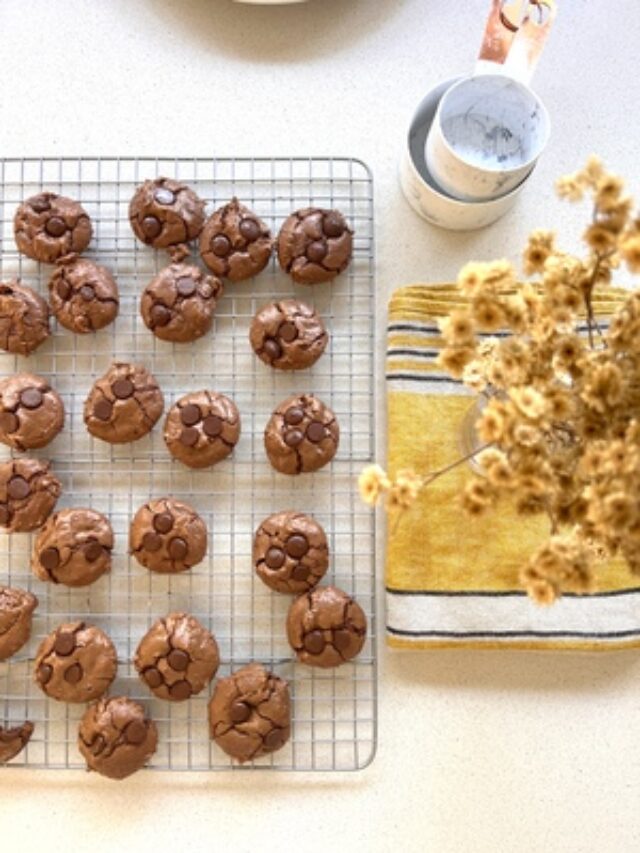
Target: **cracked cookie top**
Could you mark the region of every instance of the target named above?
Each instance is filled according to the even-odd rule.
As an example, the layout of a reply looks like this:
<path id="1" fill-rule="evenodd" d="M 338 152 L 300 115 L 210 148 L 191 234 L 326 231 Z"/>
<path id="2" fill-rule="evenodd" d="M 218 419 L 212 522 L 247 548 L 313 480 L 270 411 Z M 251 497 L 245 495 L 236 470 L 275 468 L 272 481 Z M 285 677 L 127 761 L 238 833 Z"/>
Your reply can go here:
<path id="1" fill-rule="evenodd" d="M 87 586 L 111 569 L 111 553 L 114 543 L 114 536 L 109 520 L 102 514 L 94 510 L 85 508 L 62 509 L 48 518 L 36 537 L 31 562 L 32 569 L 39 579 L 72 587 Z"/>
<path id="2" fill-rule="evenodd" d="M 29 741 L 34 731 L 34 724 L 27 720 L 19 726 L 11 727 L 0 726 L 0 764 L 5 764 L 21 752 Z"/>
<path id="3" fill-rule="evenodd" d="M 205 390 L 186 394 L 172 406 L 167 415 L 164 428 L 164 439 L 171 454 L 186 465 L 193 468 L 202 468 L 212 466 L 230 454 L 239 440 L 241 427 L 238 409 L 232 400 L 220 393 Z"/>
<path id="4" fill-rule="evenodd" d="M 18 373 L 0 380 L 0 442 L 21 451 L 43 447 L 51 441 L 60 431 L 64 424 L 64 406 L 60 397 L 45 379 L 30 373 Z"/>
<path id="5" fill-rule="evenodd" d="M 312 666 L 327 668 L 338 666 L 357 656 L 362 649 L 366 636 L 366 617 L 361 607 L 351 596 L 339 589 L 331 586 L 316 588 L 310 592 L 300 596 L 292 603 L 287 616 L 287 633 L 289 642 L 295 651 L 299 662 Z"/>
<path id="6" fill-rule="evenodd" d="M 28 532 L 41 526 L 52 511 L 61 492 L 61 484 L 53 474 L 49 463 L 33 458 L 24 457 L 10 460 L 0 463 L 0 526 L 11 532 Z"/>
<path id="7" fill-rule="evenodd" d="M 250 342 L 254 351 L 263 362 L 277 369 L 284 370 L 297 370 L 307 368 L 314 364 L 324 352 L 328 341 L 328 334 L 320 317 L 312 307 L 298 300 L 282 300 L 265 306 L 254 316 L 250 329 Z"/>
<path id="8" fill-rule="evenodd" d="M 28 642 L 31 631 L 33 613 L 38 604 L 38 598 L 29 592 L 18 588 L 0 587 L 0 661 L 6 660 L 16 653 Z"/>
<path id="9" fill-rule="evenodd" d="M 318 470 L 332 460 L 337 450 L 339 442 L 339 427 L 333 411 L 316 397 L 311 395 L 297 395 L 286 399 L 276 408 L 266 426 L 264 436 L 265 448 L 271 465 L 281 473 L 293 475 Z"/>
<path id="10" fill-rule="evenodd" d="M 119 295 L 117 285 L 111 273 L 104 267 L 77 255 L 69 255 L 59 260 L 49 282 L 50 305 L 53 313 L 60 324 L 72 332 L 84 334 L 101 329 L 109 324 L 116 318 L 119 308 Z"/>
<path id="11" fill-rule="evenodd" d="M 155 248 L 169 248 L 194 240 L 201 232 L 205 217 L 204 212 L 205 204 L 190 187 L 179 181 L 162 176 L 152 180 L 147 180 L 136 189 L 129 206 L 129 220 L 136 237 L 144 243 Z"/>
<path id="12" fill-rule="evenodd" d="M 277 243 L 278 259 L 282 269 L 290 275 L 295 282 L 302 284 L 315 284 L 332 280 L 346 269 L 351 259 L 353 246 L 353 233 L 340 211 L 311 207 L 296 211 L 285 220 L 280 230 Z"/>
<path id="13" fill-rule="evenodd" d="M 130 525 L 129 544 L 131 553 L 142 566 L 159 573 L 176 573 L 187 570 L 203 560 L 207 549 L 207 529 L 204 521 L 192 507 L 186 503 L 167 497 L 147 502 L 137 511 Z"/>
<path id="14" fill-rule="evenodd" d="M 231 202 L 215 211 L 205 224 L 200 239 L 200 250 L 203 261 L 216 275 L 227 278 L 234 282 L 244 280 L 261 272 L 268 263 L 272 250 L 272 241 L 269 228 L 259 217 L 234 197 Z"/>
<path id="15" fill-rule="evenodd" d="M 273 590 L 284 593 L 300 594 L 311 589 L 317 584 L 327 571 L 329 559 L 327 539 L 323 528 L 310 516 L 291 511 L 286 511 L 271 515 L 262 522 L 255 533 L 253 544 L 253 559 L 255 570 L 263 582 Z"/>
<path id="16" fill-rule="evenodd" d="M 95 382 L 85 402 L 84 409 L 84 420 L 88 430 L 94 436 L 110 443 L 124 443 L 134 441 L 149 433 L 163 412 L 164 399 L 161 391 L 155 379 L 142 365 L 118 362 L 114 362 L 104 375 Z"/>
<path id="17" fill-rule="evenodd" d="M 78 202 L 51 192 L 42 192 L 19 204 L 14 217 L 14 236 L 19 251 L 35 260 L 47 263 L 53 263 L 62 257 L 71 253 L 81 253 L 89 244 L 92 234 L 92 226 L 88 214 Z"/>
<path id="18" fill-rule="evenodd" d="M 31 288 L 14 280 L 0 283 L 0 348 L 15 354 L 29 355 L 47 339 L 50 333 L 49 322 L 49 307 L 44 299 Z"/>

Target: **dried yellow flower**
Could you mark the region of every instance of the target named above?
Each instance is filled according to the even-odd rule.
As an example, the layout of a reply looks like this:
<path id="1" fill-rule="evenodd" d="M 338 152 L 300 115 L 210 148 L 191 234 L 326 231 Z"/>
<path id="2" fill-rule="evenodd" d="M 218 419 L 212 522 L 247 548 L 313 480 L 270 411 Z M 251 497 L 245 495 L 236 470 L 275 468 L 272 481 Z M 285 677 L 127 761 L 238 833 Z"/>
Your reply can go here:
<path id="1" fill-rule="evenodd" d="M 640 235 L 636 235 L 628 238 L 620 245 L 620 253 L 623 259 L 632 273 L 640 273 Z"/>
<path id="2" fill-rule="evenodd" d="M 546 415 L 547 411 L 547 404 L 544 395 L 532 387 L 521 387 L 517 388 L 512 388 L 509 393 L 511 399 L 518 410 L 529 420 L 538 421 Z"/>
<path id="3" fill-rule="evenodd" d="M 502 306 L 496 299 L 486 295 L 482 295 L 473 298 L 471 305 L 471 313 L 474 320 L 479 328 L 486 331 L 493 331 L 498 329 L 504 324 L 505 316 Z"/>
<path id="4" fill-rule="evenodd" d="M 361 499 L 367 504 L 371 505 L 375 505 L 379 499 L 382 492 L 388 490 L 390 486 L 390 481 L 385 471 L 379 465 L 375 464 L 365 467 L 361 472 L 358 479 L 358 486 Z"/>
<path id="5" fill-rule="evenodd" d="M 616 244 L 616 235 L 608 229 L 597 223 L 595 223 L 587 228 L 582 237 L 594 251 L 600 254 L 604 254 L 613 249 Z"/>
<path id="6" fill-rule="evenodd" d="M 444 339 L 448 344 L 456 346 L 468 344 L 473 341 L 475 332 L 473 321 L 468 311 L 459 309 L 451 311 L 449 316 L 440 320 L 439 325 L 440 330 Z"/>

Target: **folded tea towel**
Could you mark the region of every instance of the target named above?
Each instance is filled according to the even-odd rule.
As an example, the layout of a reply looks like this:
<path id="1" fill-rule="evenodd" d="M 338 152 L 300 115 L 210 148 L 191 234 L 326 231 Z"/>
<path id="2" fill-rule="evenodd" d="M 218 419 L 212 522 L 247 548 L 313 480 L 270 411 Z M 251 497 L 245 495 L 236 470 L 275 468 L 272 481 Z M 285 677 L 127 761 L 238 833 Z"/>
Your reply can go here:
<path id="1" fill-rule="evenodd" d="M 479 519 L 463 515 L 457 498 L 471 470 L 463 464 L 430 484 L 397 522 L 389 525 L 386 561 L 386 624 L 388 645 L 397 648 L 461 647 L 601 650 L 640 646 L 640 585 L 620 559 L 599 570 L 598 592 L 589 596 L 565 595 L 549 608 L 534 604 L 518 584 L 518 571 L 539 542 L 549 534 L 545 519 L 524 519 L 504 504 Z M 395 292 L 390 302 L 386 370 L 388 397 L 388 467 L 391 473 L 410 467 L 420 473 L 443 467 L 460 456 L 461 426 L 475 401 L 472 393 L 437 367 L 436 358 L 442 345 L 437 319 L 466 300 L 452 284 L 407 286 Z M 596 314 L 604 318 L 619 305 L 626 292 L 612 289 L 599 294 L 594 306 Z"/>

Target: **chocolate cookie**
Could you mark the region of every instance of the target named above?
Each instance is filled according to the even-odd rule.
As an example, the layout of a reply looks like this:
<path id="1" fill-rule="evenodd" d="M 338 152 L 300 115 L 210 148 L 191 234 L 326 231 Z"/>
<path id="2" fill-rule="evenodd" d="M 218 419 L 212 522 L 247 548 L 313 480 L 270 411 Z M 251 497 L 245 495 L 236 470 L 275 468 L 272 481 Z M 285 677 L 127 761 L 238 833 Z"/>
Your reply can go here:
<path id="1" fill-rule="evenodd" d="M 49 443 L 62 429 L 64 422 L 64 407 L 61 399 L 45 379 L 30 373 L 19 373 L 0 380 L 0 442 L 21 451 L 42 447 Z"/>
<path id="2" fill-rule="evenodd" d="M 111 553 L 114 543 L 113 531 L 109 520 L 99 512 L 85 508 L 62 509 L 48 518 L 36 537 L 31 560 L 32 570 L 40 580 L 63 584 L 70 587 L 79 587 L 91 584 L 111 568 Z"/>
<path id="3" fill-rule="evenodd" d="M 302 663 L 323 668 L 339 666 L 357 656 L 361 651 L 365 641 L 367 624 L 365 614 L 357 602 L 343 591 L 331 586 L 317 588 L 293 601 L 287 616 L 287 633 L 289 642 L 295 651 L 298 660 Z"/>
<path id="4" fill-rule="evenodd" d="M 0 283 L 0 348 L 15 354 L 28 355 L 47 339 L 50 333 L 49 322 L 49 307 L 43 298 L 31 288 L 16 281 Z"/>
<path id="5" fill-rule="evenodd" d="M 210 737 L 229 755 L 242 763 L 279 750 L 289 740 L 291 720 L 290 699 L 288 683 L 267 670 L 260 663 L 252 663 L 237 670 L 229 676 L 218 681 L 209 704 Z"/>
<path id="6" fill-rule="evenodd" d="M 49 463 L 34 458 L 18 458 L 0 463 L 0 527 L 4 527 L 9 532 L 28 532 L 41 526 L 53 510 L 61 491 L 60 483 L 51 472 Z"/>
<path id="7" fill-rule="evenodd" d="M 105 693 L 116 676 L 117 666 L 116 649 L 107 635 L 97 627 L 79 621 L 61 625 L 45 638 L 39 646 L 35 660 L 35 680 L 45 694 L 55 699 L 71 703 L 86 702 L 97 698 Z"/>
<path id="8" fill-rule="evenodd" d="M 31 631 L 33 613 L 38 604 L 38 599 L 31 593 L 21 589 L 0 586 L 0 661 L 6 660 L 16 653 L 28 642 Z"/>
<path id="9" fill-rule="evenodd" d="M 141 365 L 118 362 L 114 362 L 104 375 L 95 382 L 85 402 L 84 409 L 84 420 L 89 432 L 96 437 L 113 444 L 132 442 L 146 435 L 153 427 L 161 415 L 164 407 L 164 398 L 155 378 Z"/>
<path id="10" fill-rule="evenodd" d="M 292 276 L 294 281 L 301 284 L 315 284 L 331 280 L 346 269 L 351 259 L 353 244 L 353 233 L 340 211 L 315 208 L 306 208 L 291 214 L 284 222 L 279 233 L 277 242 L 278 260 L 283 270 Z"/>
<path id="11" fill-rule="evenodd" d="M 250 210 L 234 197 L 231 202 L 214 212 L 205 224 L 200 239 L 200 250 L 204 263 L 218 276 L 225 277 L 234 282 L 243 280 L 256 275 L 264 269 L 268 262 L 272 251 L 272 241 L 269 227 Z"/>
<path id="12" fill-rule="evenodd" d="M 324 352 L 328 341 L 328 335 L 321 319 L 313 308 L 298 300 L 283 300 L 264 306 L 255 316 L 250 327 L 250 340 L 252 348 L 261 360 L 275 368 L 283 370 L 295 370 L 307 368 L 314 364 Z"/>
<path id="13" fill-rule="evenodd" d="M 222 284 L 214 275 L 205 275 L 199 267 L 183 263 L 173 263 L 160 271 L 142 293 L 140 309 L 144 324 L 161 340 L 177 342 L 191 342 L 203 336 L 211 328 L 218 298 L 223 294 Z"/>
<path id="14" fill-rule="evenodd" d="M 51 192 L 43 192 L 28 199 L 17 208 L 14 219 L 14 232 L 16 244 L 21 252 L 34 260 L 51 263 L 70 253 L 81 253 L 89 244 L 92 234 L 92 226 L 88 214 L 78 202 Z"/>
<path id="15" fill-rule="evenodd" d="M 173 701 L 182 701 L 202 691 L 211 681 L 219 666 L 219 653 L 216 641 L 212 634 L 194 617 L 181 612 L 174 612 L 157 621 L 140 641 L 134 659 L 134 664 L 141 678 L 157 697 Z"/>
<path id="16" fill-rule="evenodd" d="M 129 205 L 129 220 L 136 237 L 144 243 L 158 249 L 171 247 L 194 240 L 201 233 L 205 216 L 204 211 L 205 203 L 184 183 L 168 178 L 159 177 L 153 180 L 148 180 L 138 187 Z"/>
<path id="17" fill-rule="evenodd" d="M 253 544 L 253 559 L 255 570 L 263 582 L 272 589 L 278 592 L 299 594 L 307 591 L 315 586 L 327 571 L 329 559 L 327 539 L 323 528 L 310 516 L 291 511 L 271 515 L 262 522 L 255 534 Z"/>
<path id="18" fill-rule="evenodd" d="M 131 553 L 142 566 L 159 573 L 178 573 L 189 569 L 203 560 L 207 549 L 207 529 L 205 523 L 195 510 L 187 504 L 168 497 L 145 503 L 137 512 L 130 525 L 129 545 Z"/>
<path id="19" fill-rule="evenodd" d="M 264 435 L 265 446 L 268 457 L 273 467 L 281 473 L 293 475 L 303 472 L 315 471 L 331 461 L 335 454 L 339 443 L 339 428 L 334 412 L 313 395 L 300 395 L 287 398 L 276 408 L 267 424 Z"/>
<path id="20" fill-rule="evenodd" d="M 156 750 L 158 738 L 157 728 L 154 722 L 146 716 L 144 708 L 138 703 L 126 697 L 119 696 L 100 699 L 88 707 L 80 722 L 78 736 L 78 747 L 87 763 L 87 768 L 109 778 L 119 780 L 126 778 L 144 766 Z"/>
<path id="21" fill-rule="evenodd" d="M 0 726 L 0 764 L 5 764 L 21 752 L 29 741 L 34 731 L 34 724 L 27 720 L 21 725 L 12 728 Z"/>
<path id="22" fill-rule="evenodd" d="M 101 329 L 109 324 L 116 318 L 119 308 L 119 296 L 117 284 L 109 270 L 77 255 L 69 255 L 57 261 L 57 266 L 49 282 L 50 303 L 52 311 L 59 323 L 70 331 L 83 334 Z"/>
<path id="23" fill-rule="evenodd" d="M 240 415 L 233 401 L 220 393 L 204 390 L 187 394 L 175 403 L 169 411 L 164 425 L 164 439 L 171 454 L 186 465 L 193 468 L 202 468 L 214 465 L 231 453 L 240 436 Z"/>

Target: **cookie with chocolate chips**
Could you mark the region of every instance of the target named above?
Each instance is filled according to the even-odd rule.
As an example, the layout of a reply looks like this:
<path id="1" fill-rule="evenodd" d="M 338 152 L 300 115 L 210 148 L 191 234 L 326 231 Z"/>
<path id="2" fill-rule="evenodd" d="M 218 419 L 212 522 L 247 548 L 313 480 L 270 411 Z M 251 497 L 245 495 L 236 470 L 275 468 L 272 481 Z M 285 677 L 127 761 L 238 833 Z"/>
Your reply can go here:
<path id="1" fill-rule="evenodd" d="M 0 463 L 0 527 L 4 527 L 9 532 L 28 532 L 41 526 L 53 510 L 61 491 L 61 484 L 53 474 L 49 463 L 34 458 L 17 458 Z"/>
<path id="2" fill-rule="evenodd" d="M 48 518 L 35 539 L 31 562 L 33 572 L 41 580 L 73 587 L 87 586 L 111 569 L 111 554 L 114 544 L 114 536 L 110 522 L 102 513 L 86 508 L 62 509 Z"/>
<path id="3" fill-rule="evenodd" d="M 299 594 L 312 589 L 321 579 L 328 569 L 329 555 L 326 534 L 321 526 L 310 516 L 292 510 L 271 515 L 262 522 L 255 533 L 253 544 L 253 562 L 257 574 L 266 585 L 277 592 Z"/>
<path id="4" fill-rule="evenodd" d="M 258 216 L 235 198 L 229 203 L 214 212 L 204 226 L 200 239 L 200 250 L 203 261 L 217 276 L 224 277 L 234 282 L 240 281 L 256 275 L 266 267 L 272 252 L 272 238 L 268 227 Z"/>
<path id="5" fill-rule="evenodd" d="M 35 260 L 47 263 L 53 263 L 62 257 L 71 253 L 81 253 L 89 244 L 92 234 L 92 225 L 88 214 L 78 202 L 51 192 L 42 192 L 28 199 L 17 208 L 14 218 L 14 233 L 16 244 L 20 252 Z"/>
<path id="6" fill-rule="evenodd" d="M 156 725 L 146 714 L 142 705 L 124 696 L 101 698 L 88 707 L 80 722 L 78 733 L 78 747 L 87 764 L 87 768 L 111 779 L 119 780 L 124 779 L 143 767 L 149 760 L 157 749 L 158 733 Z"/>
<path id="7" fill-rule="evenodd" d="M 110 638 L 98 627 L 80 621 L 62 624 L 44 639 L 38 649 L 35 660 L 35 681 L 45 694 L 57 700 L 72 703 L 86 702 L 102 696 L 115 678 L 117 670 L 117 659 L 116 650 Z"/>
<path id="8" fill-rule="evenodd" d="M 157 621 L 139 643 L 134 660 L 134 664 L 142 680 L 158 698 L 174 701 L 183 701 L 200 692 L 209 684 L 216 672 L 220 663 L 218 647 L 214 636 L 194 617 L 182 612 L 174 612 Z"/>
<path id="9" fill-rule="evenodd" d="M 254 316 L 250 329 L 250 342 L 254 351 L 263 362 L 277 369 L 284 370 L 298 370 L 308 368 L 318 360 L 327 346 L 328 334 L 320 317 L 311 306 L 296 300 L 282 300 L 265 306 Z"/>
<path id="10" fill-rule="evenodd" d="M 33 613 L 38 604 L 38 598 L 29 592 L 18 588 L 0 587 L 0 661 L 6 660 L 16 653 L 28 642 L 31 632 Z"/>
<path id="11" fill-rule="evenodd" d="M 353 233 L 340 211 L 317 208 L 305 208 L 290 215 L 284 222 L 280 230 L 277 243 L 278 259 L 281 266 L 297 283 L 310 285 L 332 280 L 346 269 L 351 259 L 353 247 Z"/>
<path id="12" fill-rule="evenodd" d="M 295 651 L 299 662 L 312 666 L 327 668 L 339 666 L 357 656 L 365 644 L 367 623 L 365 614 L 359 604 L 350 596 L 341 590 L 331 586 L 318 587 L 294 600 L 289 610 L 287 618 L 287 633 L 289 642 Z"/>
<path id="13" fill-rule="evenodd" d="M 34 731 L 34 724 L 28 720 L 19 726 L 11 727 L 0 726 L 0 764 L 5 764 L 21 752 L 29 741 Z"/>
<path id="14" fill-rule="evenodd" d="M 28 373 L 19 373 L 0 380 L 0 442 L 21 451 L 43 447 L 51 441 L 62 429 L 64 422 L 64 406 L 60 397 L 44 378 Z"/>
<path id="15" fill-rule="evenodd" d="M 288 683 L 258 663 L 251 663 L 235 671 L 229 676 L 218 681 L 209 704 L 209 725 L 211 738 L 229 755 L 241 763 L 255 759 L 282 748 L 289 739 L 291 726 L 291 704 Z"/>
<path id="16" fill-rule="evenodd" d="M 333 411 L 317 398 L 311 395 L 298 395 L 286 399 L 276 408 L 266 426 L 264 436 L 266 453 L 273 467 L 279 472 L 292 475 L 318 470 L 332 460 L 337 450 L 339 442 L 339 427 Z"/>
<path id="17" fill-rule="evenodd" d="M 205 204 L 192 189 L 182 182 L 168 178 L 160 177 L 153 180 L 148 180 L 138 187 L 129 205 L 129 220 L 136 237 L 144 243 L 157 249 L 168 248 L 186 243 L 198 237 L 203 227 L 205 216 L 204 212 Z"/>
<path id="18" fill-rule="evenodd" d="M 164 439 L 171 454 L 186 465 L 193 468 L 202 468 L 212 466 L 230 454 L 240 437 L 240 415 L 233 401 L 224 395 L 216 392 L 204 390 L 187 394 L 176 402 L 169 411 L 164 425 Z"/>
<path id="19" fill-rule="evenodd" d="M 129 545 L 131 553 L 142 566 L 159 573 L 178 573 L 189 569 L 203 560 L 207 550 L 207 529 L 204 521 L 190 505 L 174 499 L 168 497 L 147 502 L 138 510 L 131 523 L 129 538 Z"/>
<path id="20" fill-rule="evenodd" d="M 198 266 L 184 263 L 173 263 L 160 271 L 145 289 L 141 297 L 140 310 L 145 325 L 161 340 L 176 342 L 193 342 L 208 332 L 212 325 L 217 302 L 223 292 L 222 282 L 214 276 L 205 274 Z"/>
<path id="21" fill-rule="evenodd" d="M 96 437 L 112 444 L 132 442 L 146 435 L 153 427 L 162 414 L 164 407 L 164 397 L 155 379 L 142 365 L 119 362 L 114 362 L 104 375 L 95 382 L 84 404 L 84 420 L 89 432 Z"/>
<path id="22" fill-rule="evenodd" d="M 5 350 L 14 354 L 29 355 L 47 339 L 50 333 L 49 320 L 49 308 L 46 302 L 35 290 L 14 280 L 0 284 L 0 347 Z"/>
<path id="23" fill-rule="evenodd" d="M 49 281 L 49 289 L 51 309 L 60 324 L 72 332 L 83 334 L 99 330 L 107 326 L 116 318 L 119 308 L 119 294 L 117 285 L 111 273 L 106 268 L 78 255 L 68 255 L 58 261 L 56 268 Z"/>

